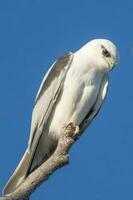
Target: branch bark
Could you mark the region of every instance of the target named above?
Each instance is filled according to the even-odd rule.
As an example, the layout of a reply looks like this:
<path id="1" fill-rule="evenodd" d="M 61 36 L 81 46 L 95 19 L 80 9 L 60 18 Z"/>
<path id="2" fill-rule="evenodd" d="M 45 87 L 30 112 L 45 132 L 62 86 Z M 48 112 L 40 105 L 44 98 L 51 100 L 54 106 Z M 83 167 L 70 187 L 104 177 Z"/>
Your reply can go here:
<path id="1" fill-rule="evenodd" d="M 30 196 L 35 190 L 38 187 L 49 178 L 49 176 L 53 173 L 58 169 L 68 164 L 69 163 L 69 159 L 68 152 L 72 145 L 79 136 L 79 134 L 78 132 L 75 136 L 74 130 L 70 129 L 68 130 L 66 129 L 60 138 L 56 149 L 53 155 L 37 169 L 27 177 L 25 181 L 12 193 L 11 193 L 6 196 L 1 197 L 0 200 L 27 200 L 31 197 Z M 81 135 L 81 130 L 80 133 Z"/>

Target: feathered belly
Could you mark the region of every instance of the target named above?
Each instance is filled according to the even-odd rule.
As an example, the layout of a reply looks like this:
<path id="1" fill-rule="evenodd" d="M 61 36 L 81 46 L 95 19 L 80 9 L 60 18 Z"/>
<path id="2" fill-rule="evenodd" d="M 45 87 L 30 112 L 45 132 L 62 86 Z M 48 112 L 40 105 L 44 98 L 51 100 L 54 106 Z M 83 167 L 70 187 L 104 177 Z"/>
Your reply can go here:
<path id="1" fill-rule="evenodd" d="M 63 131 L 64 126 L 65 127 L 71 122 L 76 123 L 74 124 L 79 125 L 85 117 L 89 111 L 96 101 L 98 95 L 99 89 L 99 85 L 86 85 L 83 83 L 79 85 L 80 84 L 75 83 L 75 84 L 69 86 L 71 87 L 64 88 L 62 93 L 59 98 L 55 107 L 55 108 L 52 113 L 51 118 L 49 121 L 48 128 L 49 129 L 48 134 L 50 134 L 50 136 L 58 138 Z"/>
<path id="2" fill-rule="evenodd" d="M 90 73 L 86 73 L 78 75 L 72 74 L 71 72 L 69 78 L 67 74 L 67 76 L 60 94 L 59 95 L 56 103 L 53 107 L 53 109 L 48 120 L 47 124 L 44 129 L 40 139 L 38 145 L 32 166 L 31 167 L 31 171 L 41 164 L 42 162 L 46 161 L 55 149 L 58 142 L 58 139 L 63 132 L 63 129 L 72 121 L 75 125 L 79 125 L 83 120 L 90 110 L 95 103 L 99 92 L 99 88 L 101 84 L 101 74 L 99 74 L 95 71 L 90 69 Z"/>

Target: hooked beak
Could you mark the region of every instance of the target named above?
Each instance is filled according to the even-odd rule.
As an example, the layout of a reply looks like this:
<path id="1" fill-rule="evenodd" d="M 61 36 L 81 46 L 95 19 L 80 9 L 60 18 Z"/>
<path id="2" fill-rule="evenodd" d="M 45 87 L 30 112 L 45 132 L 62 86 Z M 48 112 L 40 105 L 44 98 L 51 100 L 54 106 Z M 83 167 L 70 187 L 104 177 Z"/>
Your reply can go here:
<path id="1" fill-rule="evenodd" d="M 118 51 L 117 54 L 116 58 L 114 58 L 114 65 L 118 65 L 120 61 L 120 56 Z"/>
<path id="2" fill-rule="evenodd" d="M 107 61 L 108 65 L 110 71 L 112 71 L 112 70 L 115 66 L 119 64 L 120 58 L 118 53 L 116 57 L 111 57 L 113 58 L 109 60 L 111 61 Z"/>

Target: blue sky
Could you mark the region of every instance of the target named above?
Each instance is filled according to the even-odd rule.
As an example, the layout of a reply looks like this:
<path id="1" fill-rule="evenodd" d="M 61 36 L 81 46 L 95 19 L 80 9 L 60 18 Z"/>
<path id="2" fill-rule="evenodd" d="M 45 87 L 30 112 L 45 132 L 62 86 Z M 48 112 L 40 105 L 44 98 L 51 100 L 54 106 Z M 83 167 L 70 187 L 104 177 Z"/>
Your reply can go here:
<path id="1" fill-rule="evenodd" d="M 0 91 L 1 95 L 0 102 L 0 132 L 1 136 L 0 145 L 0 188 L 1 190 L 9 177 L 17 165 L 27 145 L 30 127 L 31 114 L 36 93 L 43 76 L 53 61 L 65 51 L 75 51 L 91 39 L 98 38 L 106 38 L 111 40 L 118 46 L 121 60 L 119 65 L 110 75 L 110 86 L 108 96 L 104 105 L 100 113 L 87 130 L 83 136 L 73 147 L 70 154 L 70 165 L 58 171 L 32 195 L 32 200 L 47 199 L 79 200 L 83 199 L 98 200 L 118 200 L 133 199 L 133 135 L 132 131 L 133 87 L 133 11 L 133 2 L 130 0 L 123 1 L 117 0 L 106 1 L 108 0 L 72 0 L 58 0 L 54 1 L 50 0 L 0 0 Z"/>

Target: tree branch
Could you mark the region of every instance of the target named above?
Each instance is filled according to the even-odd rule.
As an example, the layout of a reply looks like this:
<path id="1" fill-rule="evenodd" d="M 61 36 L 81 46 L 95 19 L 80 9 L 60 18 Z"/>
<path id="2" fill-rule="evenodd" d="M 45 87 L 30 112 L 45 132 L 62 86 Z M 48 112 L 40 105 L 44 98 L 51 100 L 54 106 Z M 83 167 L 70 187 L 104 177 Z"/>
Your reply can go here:
<path id="1" fill-rule="evenodd" d="M 0 198 L 0 200 L 27 200 L 29 199 L 31 194 L 35 191 L 35 189 L 48 179 L 50 175 L 56 171 L 58 169 L 64 166 L 69 163 L 69 159 L 68 152 L 75 140 L 79 135 L 79 133 L 78 132 L 75 136 L 74 130 L 70 129 L 68 130 L 66 129 L 63 134 L 60 138 L 56 149 L 53 155 L 45 162 L 38 168 L 28 176 L 25 180 L 14 192 L 9 194 L 5 196 Z M 80 133 L 81 135 L 81 130 Z"/>

